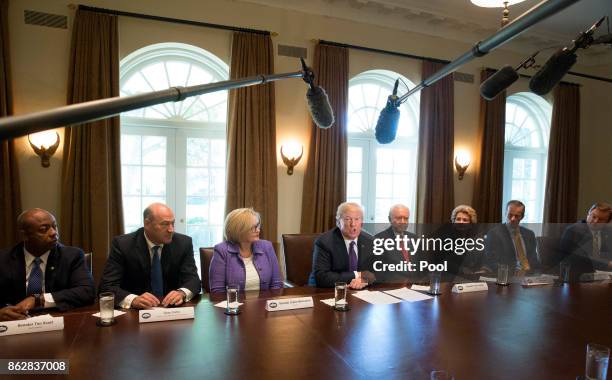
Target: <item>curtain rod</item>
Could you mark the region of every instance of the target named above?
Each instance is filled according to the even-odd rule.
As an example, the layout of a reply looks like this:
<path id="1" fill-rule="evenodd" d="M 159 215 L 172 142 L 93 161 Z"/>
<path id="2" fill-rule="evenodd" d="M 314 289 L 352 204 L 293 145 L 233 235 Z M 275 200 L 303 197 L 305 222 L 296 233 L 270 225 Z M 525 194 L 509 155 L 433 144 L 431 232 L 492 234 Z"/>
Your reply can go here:
<path id="1" fill-rule="evenodd" d="M 411 54 L 379 49 L 356 45 L 342 43 L 324 40 L 318 40 L 319 43 L 327 45 L 348 48 L 358 50 L 383 54 L 415 59 L 421 60 L 425 60 L 438 63 L 445 64 L 451 63 L 450 61 L 429 57 L 415 55 Z"/>
<path id="2" fill-rule="evenodd" d="M 137 18 L 150 20 L 195 26 L 234 31 L 241 32 L 245 32 L 263 35 L 277 36 L 277 33 L 261 30 L 245 28 L 209 23 L 197 21 L 158 16 L 131 12 L 120 11 L 120 10 L 100 8 L 83 5 L 78 5 L 78 9 L 88 11 L 107 14 Z"/>

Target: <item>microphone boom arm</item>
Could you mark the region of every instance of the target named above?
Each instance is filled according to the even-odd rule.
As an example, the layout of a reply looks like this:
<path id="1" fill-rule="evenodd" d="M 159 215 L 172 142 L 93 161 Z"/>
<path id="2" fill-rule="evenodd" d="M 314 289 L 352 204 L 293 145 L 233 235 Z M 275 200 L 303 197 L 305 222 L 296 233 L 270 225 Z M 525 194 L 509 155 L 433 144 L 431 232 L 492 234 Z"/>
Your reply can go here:
<path id="1" fill-rule="evenodd" d="M 475 58 L 481 57 L 512 39 L 542 20 L 581 0 L 550 0 L 543 1 L 529 10 L 483 41 L 478 42 L 471 49 L 442 68 L 424 80 L 412 89 L 398 99 L 398 104 L 405 102 L 409 96 L 433 84 L 456 70 L 461 66 Z"/>
<path id="2" fill-rule="evenodd" d="M 114 116 L 124 112 L 172 101 L 177 102 L 192 96 L 196 96 L 223 90 L 235 89 L 267 83 L 290 78 L 303 78 L 312 70 L 306 70 L 280 74 L 258 75 L 245 78 L 184 87 L 177 86 L 158 91 L 128 96 L 107 98 L 69 105 L 49 110 L 23 115 L 0 118 L 0 140 L 22 136 L 44 130 L 65 126 L 86 123 Z"/>

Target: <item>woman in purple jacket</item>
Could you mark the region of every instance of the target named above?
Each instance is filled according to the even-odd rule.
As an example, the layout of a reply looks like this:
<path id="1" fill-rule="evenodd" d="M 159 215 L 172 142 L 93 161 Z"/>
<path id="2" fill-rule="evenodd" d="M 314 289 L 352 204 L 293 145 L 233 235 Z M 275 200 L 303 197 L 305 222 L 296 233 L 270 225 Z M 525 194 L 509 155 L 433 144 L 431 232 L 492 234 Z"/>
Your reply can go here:
<path id="1" fill-rule="evenodd" d="M 217 244 L 214 248 L 214 252 L 209 271 L 209 283 L 211 293 L 225 291 L 228 284 L 237 285 L 244 291 L 283 288 L 283 283 L 280 275 L 278 263 L 274 249 L 271 242 L 259 239 L 261 222 L 260 215 L 251 208 L 240 208 L 232 211 L 227 215 L 224 225 L 224 242 Z"/>

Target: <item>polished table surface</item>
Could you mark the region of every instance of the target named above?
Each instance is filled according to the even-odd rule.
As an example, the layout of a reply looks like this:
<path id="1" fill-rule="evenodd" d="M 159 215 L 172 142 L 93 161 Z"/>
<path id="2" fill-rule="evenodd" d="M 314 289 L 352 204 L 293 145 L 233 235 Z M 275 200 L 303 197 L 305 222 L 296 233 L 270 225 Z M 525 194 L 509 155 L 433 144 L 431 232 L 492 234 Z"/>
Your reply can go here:
<path id="1" fill-rule="evenodd" d="M 123 379 L 256 378 L 385 378 L 428 379 L 431 370 L 442 369 L 454 374 L 456 379 L 573 379 L 584 372 L 586 343 L 593 342 L 612 347 L 612 283 L 607 282 L 555 285 L 525 288 L 519 285 L 500 287 L 489 283 L 489 291 L 459 294 L 451 293 L 450 284 L 442 284 L 442 295 L 427 301 L 386 305 L 371 305 L 355 297 L 349 297 L 351 311 L 339 313 L 318 300 L 333 297 L 333 289 L 291 288 L 246 295 L 240 316 L 226 316 L 223 309 L 212 306 L 225 295 L 205 295 L 194 302 L 196 319 L 139 324 L 137 311 L 131 311 L 117 318 L 117 324 L 111 327 L 96 327 L 95 307 L 78 309 L 64 314 L 65 329 L 61 331 L 0 337 L 0 358 L 69 359 L 70 377 L 94 379 L 103 378 Z M 272 312 L 265 311 L 266 298 L 314 296 L 314 308 Z"/>

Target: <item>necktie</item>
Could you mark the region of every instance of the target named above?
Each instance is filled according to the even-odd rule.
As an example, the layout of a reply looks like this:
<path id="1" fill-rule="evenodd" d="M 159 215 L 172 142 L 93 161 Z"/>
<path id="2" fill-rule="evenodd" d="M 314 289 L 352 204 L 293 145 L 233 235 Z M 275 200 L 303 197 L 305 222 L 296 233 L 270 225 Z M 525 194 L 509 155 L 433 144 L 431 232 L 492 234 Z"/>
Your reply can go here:
<path id="1" fill-rule="evenodd" d="M 153 246 L 153 256 L 151 266 L 151 285 L 152 293 L 159 298 L 163 297 L 163 280 L 161 264 L 159 249 L 159 246 Z"/>
<path id="2" fill-rule="evenodd" d="M 600 244 L 601 238 L 600 231 L 594 231 L 593 234 L 593 256 L 594 258 L 598 258 L 600 255 Z"/>
<path id="3" fill-rule="evenodd" d="M 521 240 L 519 228 L 516 228 L 514 234 L 514 242 L 521 267 L 520 269 L 525 271 L 529 271 L 530 270 L 530 266 Z"/>
<path id="4" fill-rule="evenodd" d="M 349 268 L 351 272 L 357 271 L 357 255 L 355 249 L 355 243 L 353 240 L 350 244 L 349 253 L 349 263 L 350 268 Z"/>
<path id="5" fill-rule="evenodd" d="M 42 294 L 42 286 L 43 274 L 40 265 L 41 261 L 40 257 L 35 257 L 28 281 L 27 291 L 27 295 L 38 294 Z"/>
<path id="6" fill-rule="evenodd" d="M 408 263 L 410 260 L 410 256 L 409 252 L 407 248 L 407 244 L 404 244 L 404 240 L 402 240 L 400 244 L 401 244 L 401 251 L 405 262 Z M 401 235 L 399 236 L 403 238 L 403 236 Z"/>

